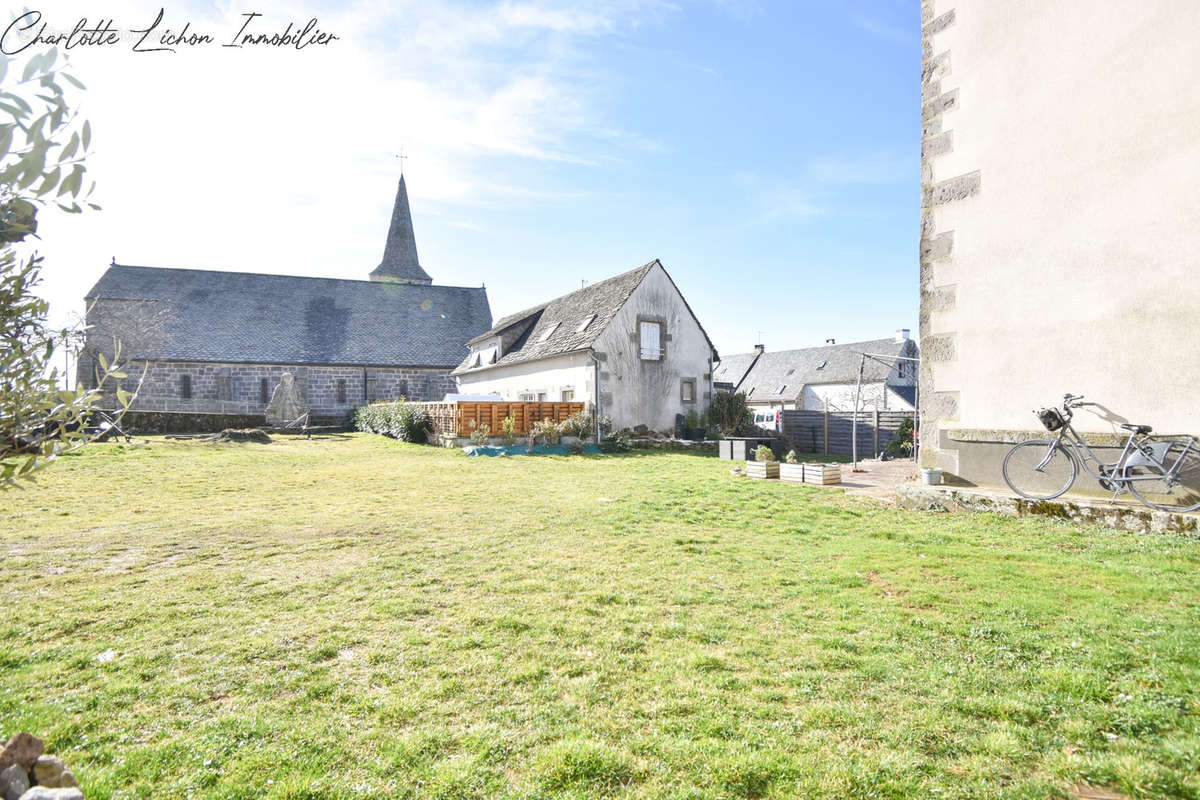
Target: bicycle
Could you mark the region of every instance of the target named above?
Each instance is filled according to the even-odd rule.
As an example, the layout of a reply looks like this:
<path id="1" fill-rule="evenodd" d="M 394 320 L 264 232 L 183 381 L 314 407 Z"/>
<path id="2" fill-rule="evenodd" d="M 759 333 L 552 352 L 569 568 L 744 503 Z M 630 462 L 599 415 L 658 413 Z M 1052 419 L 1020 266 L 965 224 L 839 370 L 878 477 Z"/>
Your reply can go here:
<path id="1" fill-rule="evenodd" d="M 1122 424 L 1130 433 L 1119 458 L 1112 462 L 1103 462 L 1071 426 L 1074 409 L 1085 404 L 1081 395 L 1065 394 L 1061 411 L 1052 407 L 1034 412 L 1048 432 L 1058 434 L 1052 439 L 1030 439 L 1014 445 L 1006 455 L 1003 464 L 1003 476 L 1009 487 L 1021 497 L 1034 500 L 1051 500 L 1067 492 L 1075 482 L 1081 467 L 1094 477 L 1105 490 L 1114 492 L 1111 501 L 1129 491 L 1143 504 L 1157 510 L 1187 512 L 1200 509 L 1200 441 L 1194 436 L 1153 436 L 1149 425 Z"/>

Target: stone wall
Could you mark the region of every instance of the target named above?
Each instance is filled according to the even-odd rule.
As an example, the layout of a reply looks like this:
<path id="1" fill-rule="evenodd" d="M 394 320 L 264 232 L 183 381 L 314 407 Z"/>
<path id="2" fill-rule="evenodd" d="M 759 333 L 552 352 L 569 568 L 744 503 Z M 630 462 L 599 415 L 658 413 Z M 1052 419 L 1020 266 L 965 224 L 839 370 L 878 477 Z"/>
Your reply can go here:
<path id="1" fill-rule="evenodd" d="M 448 369 L 390 368 L 343 366 L 313 366 L 190 362 L 136 362 L 127 369 L 128 378 L 108 383 L 105 388 L 110 403 L 114 403 L 117 387 L 138 392 L 131 409 L 146 411 L 246 415 L 261 415 L 284 371 L 292 373 L 313 416 L 342 419 L 349 411 L 370 402 L 397 400 L 402 396 L 415 401 L 441 400 L 446 393 L 457 391 L 457 383 Z M 91 386 L 89 367 L 83 364 L 80 370 L 81 383 Z"/>

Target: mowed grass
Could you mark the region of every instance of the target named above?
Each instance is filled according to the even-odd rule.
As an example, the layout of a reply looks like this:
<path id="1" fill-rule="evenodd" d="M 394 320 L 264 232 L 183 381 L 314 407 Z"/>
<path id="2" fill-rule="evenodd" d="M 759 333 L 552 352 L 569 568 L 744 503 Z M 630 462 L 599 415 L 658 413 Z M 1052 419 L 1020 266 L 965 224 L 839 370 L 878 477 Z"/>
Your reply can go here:
<path id="1" fill-rule="evenodd" d="M 1200 541 L 1124 533 L 1045 520 L 905 512 L 835 492 L 732 478 L 728 462 L 686 454 L 482 459 L 360 435 L 341 439 L 226 446 L 153 440 L 144 448 L 101 444 L 55 465 L 34 487 L 0 494 L 0 735 L 34 731 L 77 772 L 88 798 L 270 798 L 1029 798 L 1068 797 L 1071 784 L 1106 785 L 1134 797 L 1199 797 Z"/>

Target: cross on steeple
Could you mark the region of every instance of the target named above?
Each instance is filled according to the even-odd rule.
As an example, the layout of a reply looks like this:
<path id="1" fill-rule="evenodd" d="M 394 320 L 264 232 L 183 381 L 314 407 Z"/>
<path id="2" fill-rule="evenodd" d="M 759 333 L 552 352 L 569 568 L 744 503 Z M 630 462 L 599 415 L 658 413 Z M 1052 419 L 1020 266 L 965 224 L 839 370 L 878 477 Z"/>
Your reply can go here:
<path id="1" fill-rule="evenodd" d="M 399 154 L 394 156 L 400 160 L 400 167 L 401 177 L 404 173 L 404 160 L 408 157 L 404 155 L 404 149 L 405 148 L 401 147 Z"/>

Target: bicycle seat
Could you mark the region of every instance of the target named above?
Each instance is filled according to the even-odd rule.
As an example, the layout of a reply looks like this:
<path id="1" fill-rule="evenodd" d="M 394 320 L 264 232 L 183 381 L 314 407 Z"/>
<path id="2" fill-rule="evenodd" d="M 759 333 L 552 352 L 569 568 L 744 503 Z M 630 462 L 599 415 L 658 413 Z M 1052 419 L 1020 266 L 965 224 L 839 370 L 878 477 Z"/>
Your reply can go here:
<path id="1" fill-rule="evenodd" d="M 1122 424 L 1119 426 L 1135 433 L 1144 435 L 1151 433 L 1152 427 L 1147 425 L 1129 424 Z"/>

